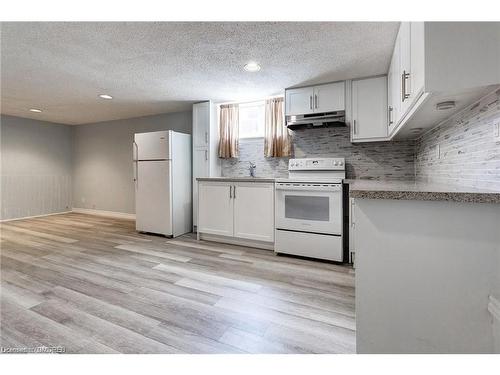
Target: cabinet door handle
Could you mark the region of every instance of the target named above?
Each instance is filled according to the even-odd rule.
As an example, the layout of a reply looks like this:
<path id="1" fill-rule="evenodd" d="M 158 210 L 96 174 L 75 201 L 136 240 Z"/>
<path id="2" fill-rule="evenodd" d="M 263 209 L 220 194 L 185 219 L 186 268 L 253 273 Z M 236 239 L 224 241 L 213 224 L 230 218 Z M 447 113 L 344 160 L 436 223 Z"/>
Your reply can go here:
<path id="1" fill-rule="evenodd" d="M 232 197 L 232 185 L 230 185 L 229 196 L 231 200 Z"/>
<path id="2" fill-rule="evenodd" d="M 353 120 L 353 134 L 357 134 L 357 127 L 356 120 Z"/>
<path id="3" fill-rule="evenodd" d="M 208 132 L 205 132 L 205 143 L 209 144 L 208 143 Z"/>
<path id="4" fill-rule="evenodd" d="M 410 94 L 407 94 L 406 91 L 406 82 L 409 77 L 410 77 L 410 73 L 408 73 L 404 70 L 403 69 L 402 78 L 402 102 L 403 102 L 410 97 Z"/>
<path id="5" fill-rule="evenodd" d="M 236 186 L 233 186 L 233 199 L 237 198 L 236 197 Z"/>
<path id="6" fill-rule="evenodd" d="M 310 108 L 312 111 L 313 107 L 313 97 L 311 94 L 309 100 L 310 98 Z"/>
<path id="7" fill-rule="evenodd" d="M 208 150 L 205 150 L 205 161 L 208 161 Z"/>
<path id="8" fill-rule="evenodd" d="M 314 95 L 315 101 L 315 107 L 317 110 L 318 106 L 318 98 L 317 94 Z"/>
<path id="9" fill-rule="evenodd" d="M 392 125 L 393 124 L 392 115 L 393 111 L 393 107 L 391 106 L 388 107 L 389 117 L 389 125 Z"/>

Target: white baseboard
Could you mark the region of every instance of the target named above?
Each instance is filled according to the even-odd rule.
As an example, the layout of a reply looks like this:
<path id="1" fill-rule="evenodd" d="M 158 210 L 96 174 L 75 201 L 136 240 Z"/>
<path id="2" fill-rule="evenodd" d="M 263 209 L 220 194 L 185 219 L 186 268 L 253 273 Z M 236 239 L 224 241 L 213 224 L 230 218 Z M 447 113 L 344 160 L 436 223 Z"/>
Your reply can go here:
<path id="1" fill-rule="evenodd" d="M 249 247 L 262 249 L 269 250 L 274 250 L 274 243 L 245 239 L 233 237 L 229 237 L 204 233 L 200 233 L 200 239 L 208 241 L 223 243 Z"/>
<path id="2" fill-rule="evenodd" d="M 78 208 L 74 208 L 73 207 L 72 212 L 99 216 L 129 220 L 135 220 L 135 214 L 126 213 L 110 211 L 92 209 Z"/>
<path id="3" fill-rule="evenodd" d="M 65 214 L 73 212 L 71 211 L 64 211 L 62 212 L 52 213 L 48 214 L 44 214 L 31 216 L 27 216 L 18 218 L 4 219 L 0 220 L 0 222 L 7 222 L 20 220 L 36 218 L 49 216 Z"/>

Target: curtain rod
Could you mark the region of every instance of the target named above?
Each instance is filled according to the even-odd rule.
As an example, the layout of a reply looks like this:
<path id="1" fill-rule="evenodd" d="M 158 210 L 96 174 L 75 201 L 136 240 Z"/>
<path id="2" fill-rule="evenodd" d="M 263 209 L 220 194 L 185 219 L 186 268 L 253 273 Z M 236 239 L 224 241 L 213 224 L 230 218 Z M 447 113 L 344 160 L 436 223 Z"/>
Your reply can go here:
<path id="1" fill-rule="evenodd" d="M 221 105 L 236 104 L 247 104 L 262 101 L 266 101 L 264 100 L 282 97 L 284 97 L 283 93 L 279 95 L 269 96 L 262 98 L 253 100 L 241 101 L 234 101 L 228 102 L 214 103 L 219 106 Z"/>

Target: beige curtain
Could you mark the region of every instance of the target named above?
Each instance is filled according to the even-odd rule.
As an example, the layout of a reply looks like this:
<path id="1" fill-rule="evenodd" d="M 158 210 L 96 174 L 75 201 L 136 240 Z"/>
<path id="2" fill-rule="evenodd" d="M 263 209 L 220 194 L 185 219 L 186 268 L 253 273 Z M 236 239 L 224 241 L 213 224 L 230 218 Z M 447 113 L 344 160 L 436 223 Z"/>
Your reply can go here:
<path id="1" fill-rule="evenodd" d="M 239 139 L 239 108 L 238 104 L 230 104 L 226 105 L 221 105 L 220 108 L 219 135 L 219 158 L 235 158 L 239 156 L 238 137 Z"/>
<path id="2" fill-rule="evenodd" d="M 274 98 L 270 99 L 267 99 L 265 103 L 265 136 L 264 153 L 266 157 L 285 157 L 291 155 L 291 137 L 284 121 L 284 102 L 283 98 Z"/>

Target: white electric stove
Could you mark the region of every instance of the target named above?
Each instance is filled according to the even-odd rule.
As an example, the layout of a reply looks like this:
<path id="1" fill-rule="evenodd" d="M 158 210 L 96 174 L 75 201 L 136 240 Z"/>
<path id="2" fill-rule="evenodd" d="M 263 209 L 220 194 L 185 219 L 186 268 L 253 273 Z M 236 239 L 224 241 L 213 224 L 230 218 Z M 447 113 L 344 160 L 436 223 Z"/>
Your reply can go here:
<path id="1" fill-rule="evenodd" d="M 335 261 L 343 262 L 343 205 L 342 182 L 345 177 L 345 158 L 304 158 L 304 159 L 289 159 L 289 179 L 277 179 L 275 183 L 276 198 L 275 221 L 275 252 Z"/>

